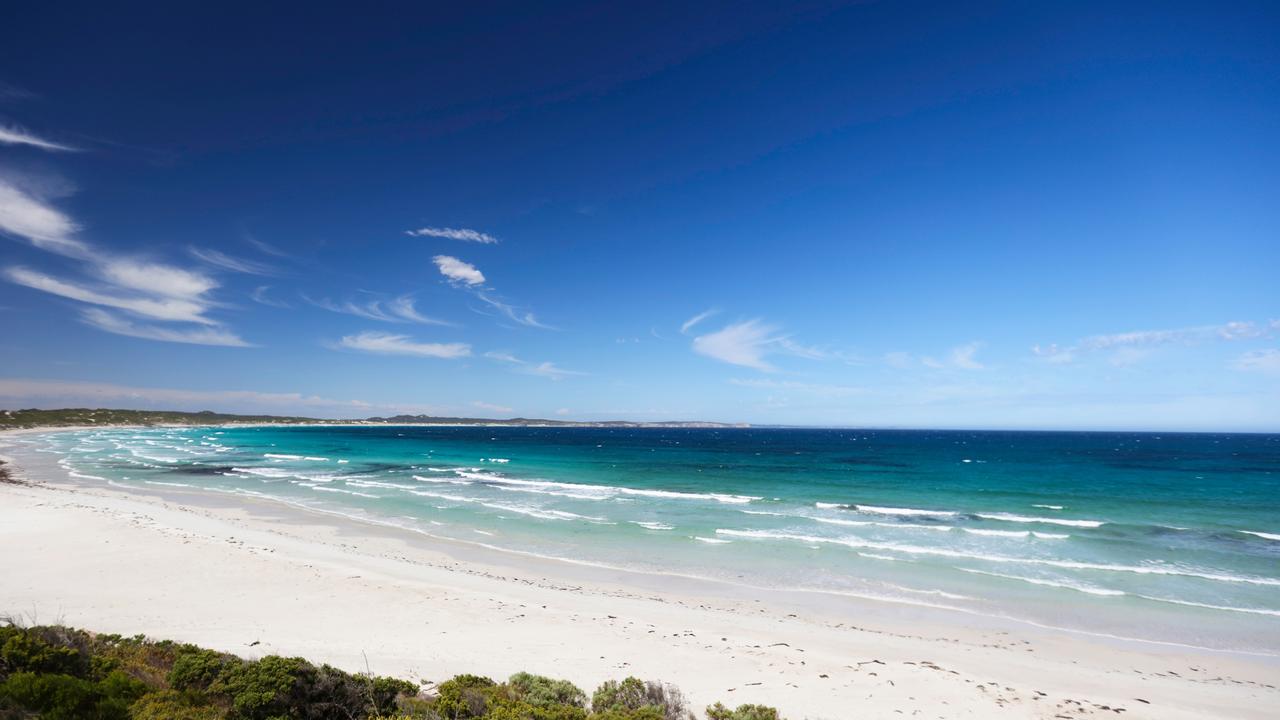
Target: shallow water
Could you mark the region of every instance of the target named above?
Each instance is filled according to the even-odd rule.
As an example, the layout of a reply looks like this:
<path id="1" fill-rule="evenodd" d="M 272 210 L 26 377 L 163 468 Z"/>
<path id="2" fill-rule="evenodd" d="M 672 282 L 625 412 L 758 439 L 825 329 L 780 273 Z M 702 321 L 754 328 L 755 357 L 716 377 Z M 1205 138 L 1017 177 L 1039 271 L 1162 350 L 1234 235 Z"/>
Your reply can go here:
<path id="1" fill-rule="evenodd" d="M 60 465 L 82 482 L 241 495 L 310 507 L 456 540 L 583 563 L 717 579 L 744 585 L 850 595 L 941 607 L 1108 635 L 1247 652 L 1280 653 L 1280 435 L 962 432 L 759 429 L 631 429 L 348 426 L 304 427 L 110 429 L 28 436 L 21 442 L 60 456 Z"/>

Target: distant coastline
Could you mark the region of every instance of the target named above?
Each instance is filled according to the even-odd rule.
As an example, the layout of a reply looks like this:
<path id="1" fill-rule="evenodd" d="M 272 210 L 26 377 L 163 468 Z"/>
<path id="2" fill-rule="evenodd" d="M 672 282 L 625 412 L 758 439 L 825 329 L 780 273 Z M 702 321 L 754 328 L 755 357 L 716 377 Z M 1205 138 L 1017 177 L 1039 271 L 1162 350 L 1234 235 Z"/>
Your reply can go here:
<path id="1" fill-rule="evenodd" d="M 72 427 L 144 426 L 257 425 L 397 425 L 522 427 L 651 428 L 748 428 L 751 424 L 696 421 L 641 422 L 634 421 L 575 421 L 517 417 L 504 419 L 418 415 L 375 416 L 361 419 L 317 418 L 301 416 L 247 415 L 198 411 L 138 410 L 91 408 L 35 409 L 0 410 L 0 430 Z"/>

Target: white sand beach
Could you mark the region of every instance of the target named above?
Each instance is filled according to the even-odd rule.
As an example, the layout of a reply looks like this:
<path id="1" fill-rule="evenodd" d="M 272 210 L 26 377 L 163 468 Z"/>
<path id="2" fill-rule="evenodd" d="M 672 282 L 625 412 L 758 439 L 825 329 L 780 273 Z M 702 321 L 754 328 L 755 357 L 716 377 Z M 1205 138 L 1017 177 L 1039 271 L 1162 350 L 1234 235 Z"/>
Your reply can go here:
<path id="1" fill-rule="evenodd" d="M 672 577 L 644 576 L 453 545 L 389 528 L 250 501 L 218 504 L 197 495 L 142 493 L 75 483 L 54 465 L 20 457 L 6 466 L 25 484 L 0 484 L 0 611 L 36 623 L 58 622 L 94 630 L 188 641 L 249 657 L 278 653 L 416 680 L 438 681 L 463 671 L 501 677 L 523 670 L 570 679 L 589 691 L 604 679 L 633 675 L 677 684 L 697 709 L 711 702 L 771 704 L 790 718 L 1062 718 L 1123 716 L 1137 718 L 1271 718 L 1280 706 L 1280 660 L 1097 638 L 943 611 L 851 598 L 801 602 L 784 589 L 757 592 Z"/>

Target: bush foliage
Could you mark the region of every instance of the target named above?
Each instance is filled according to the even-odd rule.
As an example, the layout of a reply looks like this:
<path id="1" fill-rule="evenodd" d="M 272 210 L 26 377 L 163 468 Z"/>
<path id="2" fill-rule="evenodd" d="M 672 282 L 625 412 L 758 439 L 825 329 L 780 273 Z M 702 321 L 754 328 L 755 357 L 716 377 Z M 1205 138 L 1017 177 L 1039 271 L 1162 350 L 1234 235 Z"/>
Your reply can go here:
<path id="1" fill-rule="evenodd" d="M 269 656 L 252 661 L 187 644 L 99 634 L 57 626 L 24 628 L 0 623 L 0 720 L 339 720 L 691 720 L 695 717 L 675 687 L 632 677 L 602 684 L 590 697 L 568 681 L 520 672 L 502 683 L 477 675 L 459 675 L 440 684 L 432 694 L 421 693 L 418 685 L 398 679 L 351 673 L 295 657 Z M 706 709 L 708 720 L 781 720 L 776 709 L 745 704 L 732 711 L 718 703 Z"/>

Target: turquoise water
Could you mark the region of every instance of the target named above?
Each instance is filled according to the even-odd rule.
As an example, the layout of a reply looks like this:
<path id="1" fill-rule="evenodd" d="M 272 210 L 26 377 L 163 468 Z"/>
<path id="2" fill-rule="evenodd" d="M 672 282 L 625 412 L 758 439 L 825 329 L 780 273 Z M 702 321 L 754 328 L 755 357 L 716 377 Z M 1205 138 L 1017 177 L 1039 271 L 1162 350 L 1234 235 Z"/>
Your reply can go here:
<path id="1" fill-rule="evenodd" d="M 702 577 L 748 586 L 882 599 L 1120 637 L 1267 654 L 1280 654 L 1280 435 L 961 432 L 758 429 L 630 429 L 352 426 L 312 427 L 111 429 L 27 437 L 25 443 L 60 456 L 60 463 L 80 481 L 155 490 L 222 493 L 298 505 L 498 549 L 634 570 Z"/>

